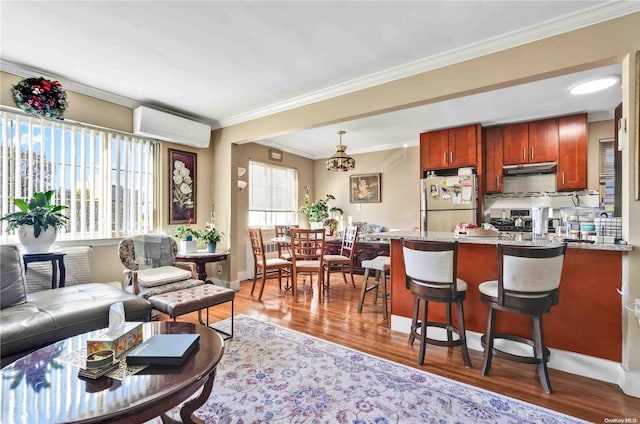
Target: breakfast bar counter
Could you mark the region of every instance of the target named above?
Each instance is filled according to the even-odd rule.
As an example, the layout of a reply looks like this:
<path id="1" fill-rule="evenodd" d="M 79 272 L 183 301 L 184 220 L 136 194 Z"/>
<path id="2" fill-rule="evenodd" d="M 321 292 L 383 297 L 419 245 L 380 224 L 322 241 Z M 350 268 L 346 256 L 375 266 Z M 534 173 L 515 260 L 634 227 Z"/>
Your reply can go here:
<path id="1" fill-rule="evenodd" d="M 559 304 L 553 307 L 545 317 L 545 342 L 548 347 L 619 362 L 621 358 L 622 328 L 621 298 L 617 291 L 622 285 L 622 258 L 625 252 L 632 250 L 632 246 L 579 243 L 569 243 L 565 257 L 560 288 Z M 398 233 L 384 234 L 390 242 L 391 270 L 391 315 L 398 317 L 411 317 L 413 301 L 411 293 L 406 288 L 401 239 L 426 240 L 458 240 L 458 277 L 466 281 L 468 286 L 464 309 L 467 330 L 482 334 L 485 330 L 488 308 L 481 302 L 478 286 L 484 281 L 498 279 L 497 247 L 499 243 L 537 246 L 556 245 L 561 242 L 552 236 L 540 241 L 518 240 L 502 237 L 475 237 L 455 236 L 451 233 Z M 529 337 L 529 317 L 498 314 L 495 331 Z M 445 316 L 444 304 L 435 304 L 429 306 L 429 320 L 443 320 Z"/>

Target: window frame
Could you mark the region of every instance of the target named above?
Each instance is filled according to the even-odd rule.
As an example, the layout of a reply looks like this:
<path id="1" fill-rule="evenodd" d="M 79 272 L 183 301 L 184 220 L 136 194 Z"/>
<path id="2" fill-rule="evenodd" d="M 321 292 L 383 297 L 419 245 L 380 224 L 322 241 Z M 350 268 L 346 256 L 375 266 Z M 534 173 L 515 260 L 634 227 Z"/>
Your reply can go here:
<path id="1" fill-rule="evenodd" d="M 278 164 L 268 163 L 250 159 L 247 167 L 248 171 L 248 194 L 249 198 L 247 210 L 247 222 L 250 227 L 272 228 L 276 225 L 298 225 L 298 191 L 299 181 L 297 168 Z M 268 169 L 281 169 L 293 173 L 293 181 L 289 182 L 291 186 L 290 196 L 284 198 L 292 197 L 292 201 L 290 205 L 293 209 L 281 210 L 277 210 L 273 208 L 263 208 L 265 209 L 252 208 L 253 190 L 257 189 L 256 185 L 252 183 L 253 173 L 256 172 L 252 169 L 254 166 L 261 167 Z M 259 214 L 263 214 L 262 219 L 254 220 L 254 213 Z"/>
<path id="2" fill-rule="evenodd" d="M 55 202 L 73 208 L 80 208 L 77 213 L 68 214 L 72 217 L 64 230 L 58 232 L 57 245 L 72 245 L 91 240 L 93 245 L 111 245 L 126 236 L 156 232 L 158 228 L 158 209 L 156 205 L 160 190 L 160 140 L 70 120 L 50 120 L 28 114 L 14 108 L 2 106 L 0 110 L 0 217 L 14 211 L 13 197 L 29 198 L 37 191 L 56 190 Z M 16 233 L 7 233 L 5 221 L 0 221 L 0 243 L 16 243 L 19 239 Z M 40 180 L 34 184 L 31 177 L 34 172 L 31 166 L 35 155 L 41 171 L 50 166 L 49 174 L 39 176 Z M 123 216 L 125 225 L 115 227 L 114 213 Z M 24 170 L 19 172 L 15 168 L 16 164 L 8 165 L 11 157 L 9 151 Z M 115 187 L 123 196 L 114 198 Z M 19 174 L 21 180 L 27 178 L 27 183 L 15 181 Z M 66 169 L 60 175 L 56 175 L 57 169 Z M 75 231 L 68 231 L 71 225 L 76 225 Z M 111 155 L 120 154 L 118 160 Z"/>

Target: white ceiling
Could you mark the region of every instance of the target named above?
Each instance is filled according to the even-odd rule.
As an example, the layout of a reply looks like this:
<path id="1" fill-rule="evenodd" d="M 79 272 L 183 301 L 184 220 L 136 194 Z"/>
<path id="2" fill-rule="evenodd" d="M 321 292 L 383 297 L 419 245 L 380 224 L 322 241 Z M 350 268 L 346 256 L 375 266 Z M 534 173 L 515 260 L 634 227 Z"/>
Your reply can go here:
<path id="1" fill-rule="evenodd" d="M 0 1 L 0 55 L 2 69 L 20 75 L 40 75 L 60 80 L 66 88 L 133 107 L 143 103 L 209 122 L 214 128 L 229 125 L 431 69 L 461 60 L 640 10 L 640 2 L 574 1 L 517 1 L 327 2 L 111 1 Z M 531 85 L 489 93 L 274 138 L 263 143 L 314 158 L 330 156 L 337 141 L 337 129 L 349 131 L 342 139 L 352 153 L 382 149 L 417 140 L 417 134 L 425 130 L 474 122 L 490 123 L 583 111 L 609 111 L 620 101 L 620 95 L 596 96 L 585 102 L 563 104 L 565 86 L 574 80 L 559 78 Z M 619 69 L 607 68 L 597 72 L 619 73 Z"/>

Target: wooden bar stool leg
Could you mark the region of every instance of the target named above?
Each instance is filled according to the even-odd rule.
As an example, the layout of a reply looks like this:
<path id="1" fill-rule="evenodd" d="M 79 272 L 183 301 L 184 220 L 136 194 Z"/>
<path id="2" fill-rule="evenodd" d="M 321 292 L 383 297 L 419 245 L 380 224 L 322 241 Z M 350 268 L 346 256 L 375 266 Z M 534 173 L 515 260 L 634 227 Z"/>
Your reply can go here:
<path id="1" fill-rule="evenodd" d="M 463 301 L 461 300 L 456 303 L 456 309 L 458 317 L 458 326 L 459 336 L 462 343 L 461 347 L 464 365 L 468 368 L 472 368 L 472 364 L 470 358 L 467 346 L 466 335 L 466 331 L 464 317 Z"/>
<path id="2" fill-rule="evenodd" d="M 358 313 L 362 312 L 363 305 L 367 287 L 367 283 L 369 275 L 369 268 L 365 268 L 364 280 L 363 282 L 360 299 L 358 307 Z"/>
<path id="3" fill-rule="evenodd" d="M 416 296 L 414 296 L 414 300 L 412 320 L 411 330 L 408 342 L 409 344 L 413 345 L 416 335 L 416 331 L 418 323 L 419 303 L 419 298 Z"/>
<path id="4" fill-rule="evenodd" d="M 491 366 L 493 354 L 494 335 L 494 331 L 496 314 L 496 310 L 489 306 L 489 316 L 488 316 L 486 332 L 484 336 L 484 358 L 481 373 L 484 376 L 488 375 Z"/>
<path id="5" fill-rule="evenodd" d="M 420 345 L 418 362 L 419 366 L 424 364 L 424 359 L 426 351 L 427 337 L 427 328 L 428 306 L 428 301 L 424 300 L 420 300 L 423 305 L 422 318 L 421 324 Z"/>
<path id="6" fill-rule="evenodd" d="M 452 328 L 452 304 L 448 303 L 446 307 L 446 320 L 447 326 L 446 331 L 447 335 L 447 339 L 450 343 L 453 340 L 452 335 L 451 326 Z"/>
<path id="7" fill-rule="evenodd" d="M 378 287 L 379 289 L 380 272 L 381 271 L 377 270 L 375 272 L 375 280 L 373 304 L 377 304 L 379 292 Z"/>
<path id="8" fill-rule="evenodd" d="M 382 270 L 382 283 L 383 305 L 383 319 L 386 320 L 388 319 L 388 310 L 387 289 L 387 285 L 386 272 Z"/>
<path id="9" fill-rule="evenodd" d="M 534 353 L 538 362 L 537 366 L 540 380 L 543 387 L 546 393 L 551 393 L 552 389 L 548 373 L 546 361 L 544 355 L 544 349 L 545 347 L 544 342 L 542 318 L 543 317 L 537 314 L 531 316 L 532 330 L 532 337 L 534 345 Z"/>

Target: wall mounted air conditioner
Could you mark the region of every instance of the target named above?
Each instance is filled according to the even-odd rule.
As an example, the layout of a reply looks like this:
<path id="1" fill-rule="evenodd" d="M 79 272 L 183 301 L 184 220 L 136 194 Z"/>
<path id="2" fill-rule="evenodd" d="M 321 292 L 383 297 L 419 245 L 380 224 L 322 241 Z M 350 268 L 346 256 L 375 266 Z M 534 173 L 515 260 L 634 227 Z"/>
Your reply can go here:
<path id="1" fill-rule="evenodd" d="M 155 138 L 180 144 L 190 146 L 201 148 L 208 148 L 211 135 L 211 130 L 210 126 L 202 123 L 144 106 L 138 106 L 133 111 L 133 130 L 134 134 Z"/>

